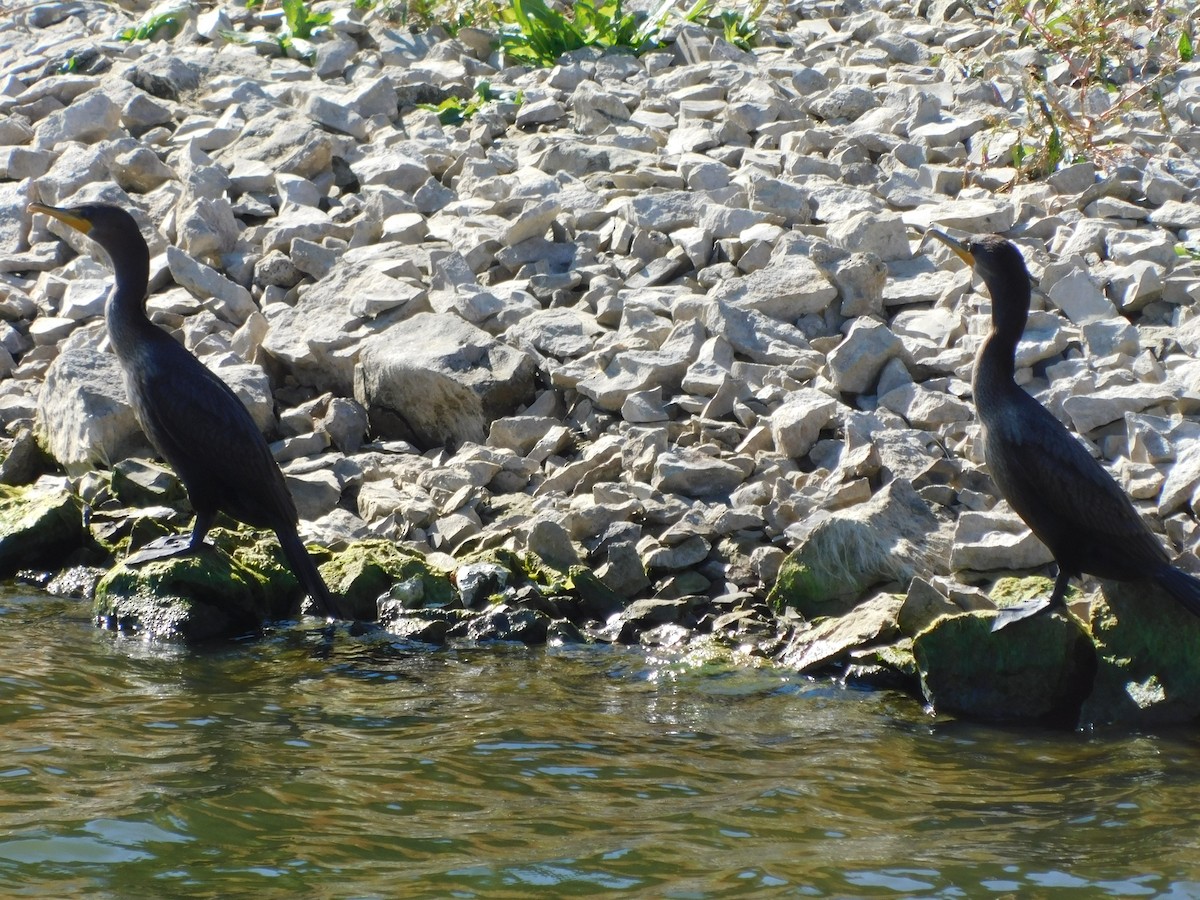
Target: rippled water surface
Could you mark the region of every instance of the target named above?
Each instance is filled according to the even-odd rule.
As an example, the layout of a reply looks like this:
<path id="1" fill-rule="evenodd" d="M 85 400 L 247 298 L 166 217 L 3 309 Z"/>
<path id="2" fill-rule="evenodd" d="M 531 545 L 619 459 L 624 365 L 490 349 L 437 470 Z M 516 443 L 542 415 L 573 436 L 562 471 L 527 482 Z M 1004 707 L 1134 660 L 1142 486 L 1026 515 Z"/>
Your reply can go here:
<path id="1" fill-rule="evenodd" d="M 264 637 L 197 650 L 158 646 L 93 630 L 83 607 L 10 594 L 0 602 L 0 894 L 7 897 L 506 898 L 531 897 L 860 897 L 1147 896 L 1200 897 L 1200 743 L 1194 733 L 1088 736 L 986 728 L 932 720 L 908 697 L 852 691 L 767 670 L 734 670 L 612 648 L 431 650 L 295 624 Z"/>

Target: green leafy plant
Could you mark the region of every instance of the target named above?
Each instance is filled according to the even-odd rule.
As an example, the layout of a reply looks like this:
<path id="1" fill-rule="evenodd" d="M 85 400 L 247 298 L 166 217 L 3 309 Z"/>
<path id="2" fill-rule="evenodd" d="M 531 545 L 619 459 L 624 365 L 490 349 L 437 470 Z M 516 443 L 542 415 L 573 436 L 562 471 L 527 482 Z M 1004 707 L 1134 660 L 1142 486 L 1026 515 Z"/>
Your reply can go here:
<path id="1" fill-rule="evenodd" d="M 542 0 L 512 0 L 511 7 L 500 12 L 501 23 L 500 45 L 513 60 L 540 66 L 552 65 L 561 55 L 586 47 L 625 48 L 637 55 L 661 46 L 656 35 L 665 23 L 671 2 L 662 2 L 646 17 L 624 10 L 621 0 L 575 0 L 570 18 L 551 8 Z"/>
<path id="2" fill-rule="evenodd" d="M 137 40 L 153 40 L 160 36 L 170 39 L 178 33 L 187 17 L 187 12 L 183 8 L 165 11 L 149 17 L 144 18 L 135 25 L 120 32 L 117 37 L 122 41 L 131 42 Z"/>
<path id="3" fill-rule="evenodd" d="M 476 86 L 474 95 L 466 100 L 458 97 L 451 97 L 438 104 L 417 104 L 421 108 L 435 112 L 443 125 L 459 125 L 470 119 L 489 102 L 511 100 L 519 105 L 523 99 L 523 91 L 512 94 L 500 94 L 492 90 L 490 82 L 482 81 Z"/>
<path id="4" fill-rule="evenodd" d="M 758 21 L 767 5 L 767 0 L 757 0 L 741 9 L 717 11 L 715 0 L 698 0 L 682 15 L 685 21 L 701 24 L 707 27 L 719 28 L 727 42 L 747 51 L 751 50 L 757 43 L 758 31 Z"/>
<path id="5" fill-rule="evenodd" d="M 1087 156 L 1103 161 L 1110 151 L 1100 136 L 1105 127 L 1130 111 L 1156 105 L 1160 111 L 1159 82 L 1193 57 L 1192 36 L 1196 11 L 1172 5 L 1176 0 L 1152 0 L 1138 5 L 1125 0 L 1007 0 L 1002 8 L 1020 28 L 1019 41 L 1039 47 L 1056 61 L 1067 65 L 1067 78 L 1054 81 L 1043 67 L 1028 70 L 1025 92 L 1032 115 L 1013 154 L 1014 163 L 1024 177 L 1036 179 Z M 1088 95 L 1099 88 L 1108 94 L 1108 100 L 1099 111 Z"/>
<path id="6" fill-rule="evenodd" d="M 330 22 L 332 18 L 332 13 L 328 11 L 319 13 L 315 12 L 302 0 L 282 0 L 281 5 L 284 13 L 286 38 L 297 38 L 306 40 L 311 38 L 315 29 Z"/>

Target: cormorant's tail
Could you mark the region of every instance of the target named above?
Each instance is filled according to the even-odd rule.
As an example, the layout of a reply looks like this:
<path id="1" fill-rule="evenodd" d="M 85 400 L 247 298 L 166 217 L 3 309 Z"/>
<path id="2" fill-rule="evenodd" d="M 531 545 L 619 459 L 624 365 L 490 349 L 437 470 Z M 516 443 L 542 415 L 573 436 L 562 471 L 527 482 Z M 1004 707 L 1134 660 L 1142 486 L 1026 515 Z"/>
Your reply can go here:
<path id="1" fill-rule="evenodd" d="M 281 531 L 276 533 L 282 548 L 293 572 L 297 577 L 305 591 L 328 615 L 338 619 L 345 618 L 337 601 L 329 590 L 312 559 L 296 531 L 293 529 L 287 532 Z"/>
<path id="2" fill-rule="evenodd" d="M 1153 576 L 1153 580 L 1190 612 L 1200 618 L 1200 580 L 1186 572 L 1174 566 L 1165 566 Z"/>

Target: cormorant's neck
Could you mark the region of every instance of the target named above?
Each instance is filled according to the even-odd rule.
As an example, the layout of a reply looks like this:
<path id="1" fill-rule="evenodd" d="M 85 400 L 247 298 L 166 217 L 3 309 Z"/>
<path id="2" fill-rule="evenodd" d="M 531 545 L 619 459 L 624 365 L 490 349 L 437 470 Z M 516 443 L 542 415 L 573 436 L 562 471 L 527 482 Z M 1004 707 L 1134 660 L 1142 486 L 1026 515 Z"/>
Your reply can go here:
<path id="1" fill-rule="evenodd" d="M 105 246 L 113 266 L 115 282 L 106 304 L 105 314 L 106 324 L 118 356 L 125 357 L 131 354 L 136 344 L 147 328 L 158 330 L 147 318 L 144 305 L 148 283 L 149 269 L 149 256 L 144 247 L 123 246 L 117 248 Z"/>
<path id="2" fill-rule="evenodd" d="M 1019 277 L 993 277 L 985 280 L 992 300 L 992 326 L 979 355 L 975 377 L 977 396 L 984 389 L 1015 383 L 1015 357 L 1017 346 L 1026 326 L 1030 306 L 1031 290 L 1027 273 L 1021 272 Z"/>

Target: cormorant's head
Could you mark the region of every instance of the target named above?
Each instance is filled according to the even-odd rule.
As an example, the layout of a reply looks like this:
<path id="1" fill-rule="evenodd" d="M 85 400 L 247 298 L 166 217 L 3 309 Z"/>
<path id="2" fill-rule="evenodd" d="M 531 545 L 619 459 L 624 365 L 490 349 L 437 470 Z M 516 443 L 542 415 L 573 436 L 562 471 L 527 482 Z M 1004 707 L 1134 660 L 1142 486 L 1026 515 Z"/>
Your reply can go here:
<path id="1" fill-rule="evenodd" d="M 57 219 L 86 235 L 106 251 L 119 280 L 125 278 L 137 281 L 145 278 L 149 263 L 149 251 L 136 220 L 126 210 L 112 204 L 94 203 L 62 208 L 33 203 L 28 208 L 30 212 L 41 213 Z"/>
<path id="2" fill-rule="evenodd" d="M 976 271 L 987 284 L 1012 280 L 1018 277 L 1029 278 L 1023 256 L 1013 243 L 997 234 L 976 235 L 960 241 L 932 227 L 925 233 L 950 246 L 953 251 Z"/>
<path id="3" fill-rule="evenodd" d="M 112 204 L 94 203 L 65 208 L 53 207 L 33 202 L 28 208 L 30 212 L 39 212 L 57 219 L 85 234 L 107 248 L 113 243 L 128 242 L 140 237 L 140 231 L 135 219 L 123 209 Z"/>

